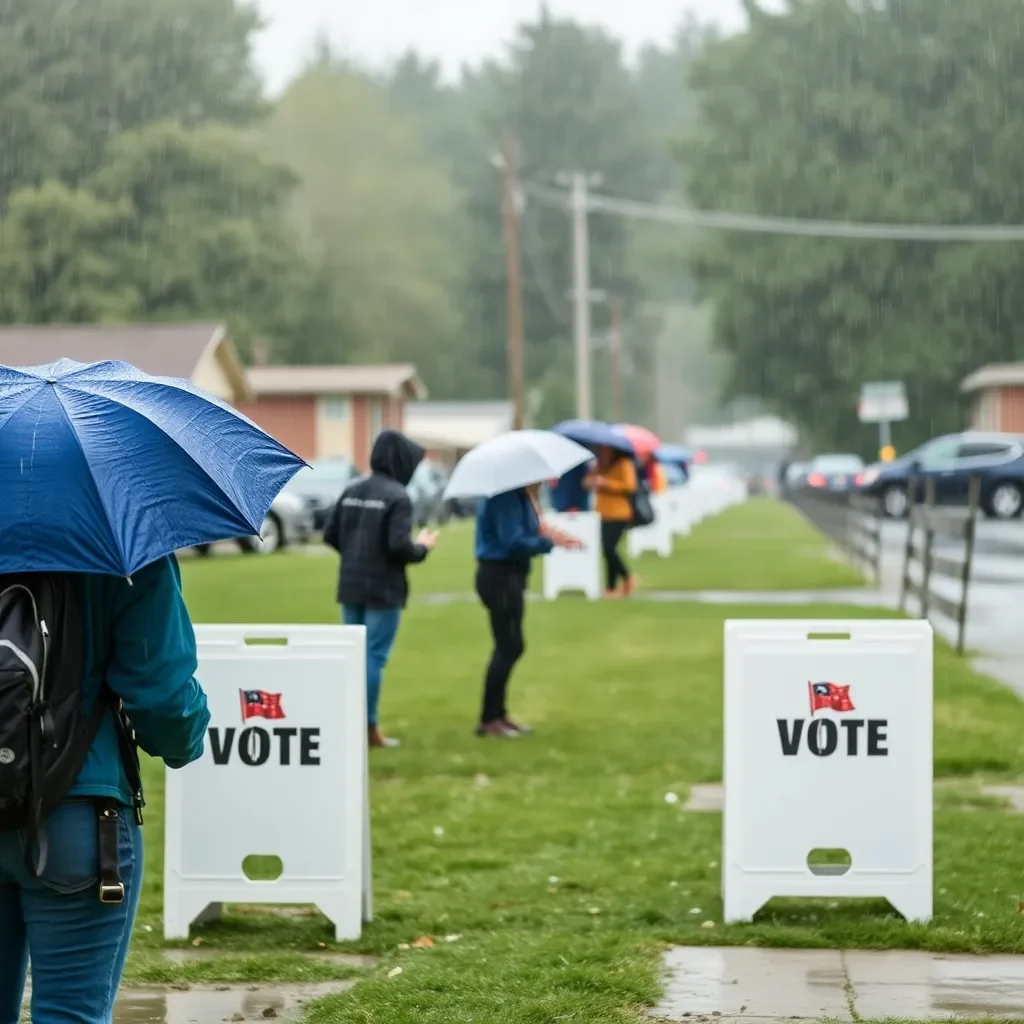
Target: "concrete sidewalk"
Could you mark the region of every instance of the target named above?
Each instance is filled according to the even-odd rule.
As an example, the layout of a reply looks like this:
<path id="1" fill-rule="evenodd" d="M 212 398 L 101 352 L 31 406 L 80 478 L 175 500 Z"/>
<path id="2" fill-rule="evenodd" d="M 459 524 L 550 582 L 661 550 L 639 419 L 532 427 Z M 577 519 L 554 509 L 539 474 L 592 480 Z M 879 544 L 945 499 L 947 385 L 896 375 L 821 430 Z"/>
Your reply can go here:
<path id="1" fill-rule="evenodd" d="M 667 981 L 664 1000 L 650 1013 L 654 1020 L 751 1024 L 788 1020 L 859 1022 L 892 1018 L 915 1021 L 985 1018 L 1024 1019 L 1024 956 L 977 957 L 909 952 L 881 952 L 859 951 L 681 947 L 670 950 L 665 957 Z"/>

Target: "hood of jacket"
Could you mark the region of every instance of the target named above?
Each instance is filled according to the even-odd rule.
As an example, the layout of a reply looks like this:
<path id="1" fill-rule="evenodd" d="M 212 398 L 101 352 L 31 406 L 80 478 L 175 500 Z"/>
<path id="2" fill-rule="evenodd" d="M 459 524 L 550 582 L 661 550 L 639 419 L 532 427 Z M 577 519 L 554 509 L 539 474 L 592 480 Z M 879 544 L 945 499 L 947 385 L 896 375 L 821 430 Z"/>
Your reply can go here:
<path id="1" fill-rule="evenodd" d="M 425 450 L 400 432 L 388 429 L 381 432 L 374 443 L 371 453 L 370 466 L 372 471 L 392 478 L 404 486 L 408 485 L 416 469 L 425 456 Z"/>

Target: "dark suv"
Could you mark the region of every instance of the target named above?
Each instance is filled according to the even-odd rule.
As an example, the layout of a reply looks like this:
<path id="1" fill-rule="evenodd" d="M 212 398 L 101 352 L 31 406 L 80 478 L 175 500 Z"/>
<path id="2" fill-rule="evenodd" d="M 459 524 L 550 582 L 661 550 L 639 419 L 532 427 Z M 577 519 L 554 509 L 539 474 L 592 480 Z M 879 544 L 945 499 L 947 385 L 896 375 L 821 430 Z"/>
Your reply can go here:
<path id="1" fill-rule="evenodd" d="M 934 480 L 937 504 L 962 505 L 967 503 L 971 477 L 977 475 L 981 478 L 980 507 L 990 518 L 1011 519 L 1019 517 L 1024 509 L 1024 437 L 1015 434 L 969 432 L 938 437 L 896 461 L 871 467 L 861 476 L 861 492 L 878 497 L 886 516 L 902 519 L 907 514 L 909 481 L 912 476 L 917 479 L 916 501 L 924 500 L 927 481 Z"/>

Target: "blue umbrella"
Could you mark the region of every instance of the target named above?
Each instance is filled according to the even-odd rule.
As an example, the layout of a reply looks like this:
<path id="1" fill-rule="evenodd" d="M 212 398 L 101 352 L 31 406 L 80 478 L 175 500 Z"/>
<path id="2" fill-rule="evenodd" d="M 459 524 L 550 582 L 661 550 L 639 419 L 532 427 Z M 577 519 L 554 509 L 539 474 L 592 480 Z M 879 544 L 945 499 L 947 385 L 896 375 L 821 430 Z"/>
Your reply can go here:
<path id="1" fill-rule="evenodd" d="M 183 380 L 149 376 L 127 363 L 112 361 L 86 364 L 64 359 L 50 365 L 0 369 L 0 573 L 44 571 L 92 572 L 129 576 L 144 566 L 180 548 L 258 533 L 274 496 L 305 463 L 235 410 Z"/>
<path id="2" fill-rule="evenodd" d="M 693 461 L 693 453 L 688 449 L 681 445 L 669 444 L 664 444 L 655 451 L 655 458 L 658 462 L 680 464 L 688 464 Z"/>
<path id="3" fill-rule="evenodd" d="M 553 428 L 555 432 L 588 447 L 607 447 L 633 455 L 634 451 L 632 443 L 618 430 L 610 425 L 600 421 L 580 420 L 568 420 Z"/>

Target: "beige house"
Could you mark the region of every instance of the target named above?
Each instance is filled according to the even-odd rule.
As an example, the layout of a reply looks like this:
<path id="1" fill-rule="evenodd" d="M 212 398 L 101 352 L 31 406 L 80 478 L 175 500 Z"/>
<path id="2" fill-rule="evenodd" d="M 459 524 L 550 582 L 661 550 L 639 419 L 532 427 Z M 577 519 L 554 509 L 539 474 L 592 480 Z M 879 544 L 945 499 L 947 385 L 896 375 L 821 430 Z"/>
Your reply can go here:
<path id="1" fill-rule="evenodd" d="M 1024 433 L 1024 363 L 987 364 L 963 380 L 961 391 L 970 396 L 972 404 L 971 427 L 976 430 L 1001 432 Z"/>
<path id="2" fill-rule="evenodd" d="M 251 394 L 243 366 L 223 326 L 215 324 L 139 324 L 120 326 L 90 325 L 24 325 L 0 327 L 0 364 L 12 366 L 41 365 L 68 358 L 84 363 L 108 360 L 125 361 L 152 375 L 182 378 L 229 403 L 237 405 L 250 399 Z"/>

